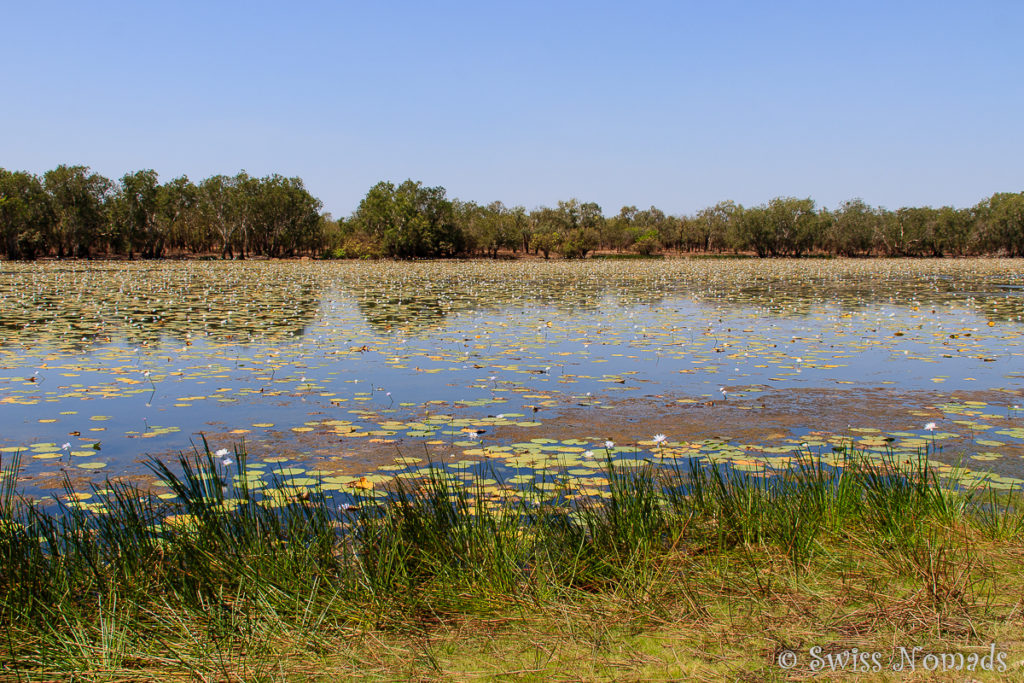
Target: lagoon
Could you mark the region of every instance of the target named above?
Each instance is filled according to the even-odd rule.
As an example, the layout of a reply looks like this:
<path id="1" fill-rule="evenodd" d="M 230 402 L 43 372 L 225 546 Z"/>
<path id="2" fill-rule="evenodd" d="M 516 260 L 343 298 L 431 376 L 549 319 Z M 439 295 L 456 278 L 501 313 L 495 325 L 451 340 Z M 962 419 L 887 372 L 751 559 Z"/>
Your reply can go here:
<path id="1" fill-rule="evenodd" d="M 430 460 L 459 471 L 480 460 L 513 478 L 535 470 L 585 477 L 591 460 L 607 451 L 626 462 L 677 456 L 711 458 L 751 472 L 784 465 L 803 450 L 828 455 L 841 445 L 900 455 L 931 449 L 940 473 L 959 463 L 969 468 L 968 485 L 987 475 L 997 488 L 1018 487 L 1024 480 L 1024 274 L 1015 260 L 830 260 L 682 259 L 678 260 L 341 262 L 307 261 L 54 262 L 0 265 L 0 456 L 23 452 L 22 490 L 47 498 L 67 475 L 77 487 L 123 475 L 154 484 L 142 462 L 149 454 L 168 460 L 206 439 L 213 450 L 244 444 L 252 462 L 301 484 L 323 481 L 341 490 L 359 480 L 381 486 L 396 476 L 412 476 Z"/>

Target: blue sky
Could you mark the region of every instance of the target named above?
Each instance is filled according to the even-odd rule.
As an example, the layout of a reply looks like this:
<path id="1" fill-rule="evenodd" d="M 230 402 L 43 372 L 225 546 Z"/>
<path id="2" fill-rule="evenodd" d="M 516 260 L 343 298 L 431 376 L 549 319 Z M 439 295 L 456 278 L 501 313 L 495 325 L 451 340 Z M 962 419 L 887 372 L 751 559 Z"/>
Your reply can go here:
<path id="1" fill-rule="evenodd" d="M 996 191 L 1024 191 L 1024 2 L 726 2 L 294 2 L 39 2 L 3 2 L 0 83 L 0 166 L 40 173 L 61 163 L 81 163 L 109 177 L 151 167 L 165 180 L 184 173 L 196 181 L 215 173 L 298 174 L 334 215 L 349 215 L 370 186 L 380 180 L 414 179 L 446 187 L 451 197 L 534 207 L 573 197 L 598 202 L 609 216 L 627 203 L 685 214 L 728 198 L 750 206 L 781 195 L 810 196 L 829 208 L 853 196 L 891 209 L 906 205 L 971 205 Z"/>

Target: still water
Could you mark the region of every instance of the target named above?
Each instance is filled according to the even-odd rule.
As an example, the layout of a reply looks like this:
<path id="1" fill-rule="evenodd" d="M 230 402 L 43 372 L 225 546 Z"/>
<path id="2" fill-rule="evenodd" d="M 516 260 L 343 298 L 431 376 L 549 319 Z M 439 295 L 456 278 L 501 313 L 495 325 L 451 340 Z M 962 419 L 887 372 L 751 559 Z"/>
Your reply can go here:
<path id="1" fill-rule="evenodd" d="M 1024 478 L 1024 271 L 1013 260 L 805 260 L 801 261 L 687 260 L 683 261 L 346 263 L 340 262 L 0 263 L 0 456 L 23 452 L 23 487 L 43 495 L 66 475 L 76 484 L 124 475 L 142 477 L 145 456 L 170 457 L 206 439 L 214 451 L 244 444 L 255 463 L 300 480 L 344 486 L 361 477 L 378 484 L 435 460 L 457 469 L 483 459 L 514 475 L 559 459 L 561 470 L 581 474 L 606 451 L 626 461 L 700 455 L 753 471 L 765 465 L 783 465 L 801 449 L 830 455 L 833 446 L 851 443 L 869 452 L 934 450 L 939 461 L 962 464 L 1006 488 Z"/>

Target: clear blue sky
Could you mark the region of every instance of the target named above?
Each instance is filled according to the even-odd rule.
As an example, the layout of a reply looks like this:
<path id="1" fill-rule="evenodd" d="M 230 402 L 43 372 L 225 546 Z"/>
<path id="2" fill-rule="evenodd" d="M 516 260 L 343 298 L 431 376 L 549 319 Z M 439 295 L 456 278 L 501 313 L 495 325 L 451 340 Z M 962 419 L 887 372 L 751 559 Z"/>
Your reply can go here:
<path id="1" fill-rule="evenodd" d="M 995 191 L 1024 191 L 1024 2 L 711 1 L 691 2 L 326 2 L 3 2 L 0 47 L 0 166 L 40 173 L 61 163 L 81 163 L 109 177 L 151 167 L 165 180 L 184 173 L 196 181 L 220 172 L 299 175 L 334 215 L 348 215 L 376 181 L 413 179 L 446 187 L 451 197 L 534 207 L 573 197 L 598 202 L 609 216 L 626 203 L 685 214 L 728 198 L 750 206 L 780 195 L 810 196 L 829 208 L 852 196 L 893 209 L 905 205 L 971 205 Z"/>

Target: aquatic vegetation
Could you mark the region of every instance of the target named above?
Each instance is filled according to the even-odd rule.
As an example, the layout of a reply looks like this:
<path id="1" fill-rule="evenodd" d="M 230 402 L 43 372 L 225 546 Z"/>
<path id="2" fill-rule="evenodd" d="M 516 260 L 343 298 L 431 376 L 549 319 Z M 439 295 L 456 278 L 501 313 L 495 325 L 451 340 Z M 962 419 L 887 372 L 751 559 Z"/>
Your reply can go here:
<path id="1" fill-rule="evenodd" d="M 656 613 L 677 608 L 710 617 L 714 600 L 744 594 L 756 601 L 771 593 L 765 583 L 788 576 L 808 581 L 836 582 L 850 551 L 858 558 L 855 571 L 895 595 L 931 595 L 918 608 L 953 620 L 975 612 L 982 579 L 970 547 L 994 539 L 1019 545 L 1024 527 L 1020 496 L 966 485 L 956 475 L 940 482 L 923 451 L 910 461 L 888 453 L 877 459 L 853 448 L 830 451 L 840 462 L 801 450 L 789 465 L 763 477 L 692 456 L 654 461 L 605 459 L 572 478 L 554 470 L 503 482 L 487 464 L 470 464 L 474 479 L 408 455 L 404 464 L 422 467 L 377 489 L 354 478 L 344 488 L 327 487 L 328 477 L 317 474 L 307 486 L 275 476 L 270 490 L 250 485 L 263 468 L 236 444 L 232 467 L 207 445 L 173 465 L 154 458 L 146 463 L 174 496 L 155 495 L 126 482 L 108 480 L 81 494 L 67 480 L 55 510 L 18 495 L 18 456 L 5 461 L 0 482 L 0 623 L 12 637 L 0 655 L 4 667 L 44 676 L 66 671 L 125 671 L 135 666 L 215 676 L 240 675 L 280 661 L 278 633 L 297 643 L 337 644 L 357 632 L 401 630 L 425 619 L 508 617 L 508 609 L 579 609 L 600 595 Z M 775 576 L 750 582 L 745 566 L 767 563 Z M 935 542 L 947 560 L 928 564 Z M 247 648 L 252 656 L 241 661 L 226 654 Z M 858 602 L 837 609 L 856 614 Z M 116 643 L 105 638 L 112 630 L 122 635 Z"/>
<path id="2" fill-rule="evenodd" d="M 244 436 L 253 460 L 280 465 L 301 481 L 314 471 L 381 484 L 396 477 L 394 455 L 431 449 L 444 464 L 487 460 L 509 477 L 528 474 L 556 454 L 577 470 L 587 451 L 624 458 L 707 452 L 743 471 L 786 459 L 803 443 L 825 451 L 852 440 L 868 452 L 911 454 L 926 443 L 936 448 L 935 465 L 948 468 L 962 459 L 978 478 L 991 470 L 996 486 L 1019 485 L 1024 441 L 1017 432 L 1021 391 L 1016 368 L 1023 351 L 1021 277 L 1010 261 L 610 261 L 590 263 L 303 263 L 5 264 L 0 281 L 0 452 L 26 451 L 23 484 L 41 499 L 50 496 L 66 473 L 80 486 L 107 474 L 149 480 L 138 460 L 146 453 L 168 456 L 205 436 L 217 450 Z M 668 434 L 664 442 L 648 443 L 651 434 Z"/>

